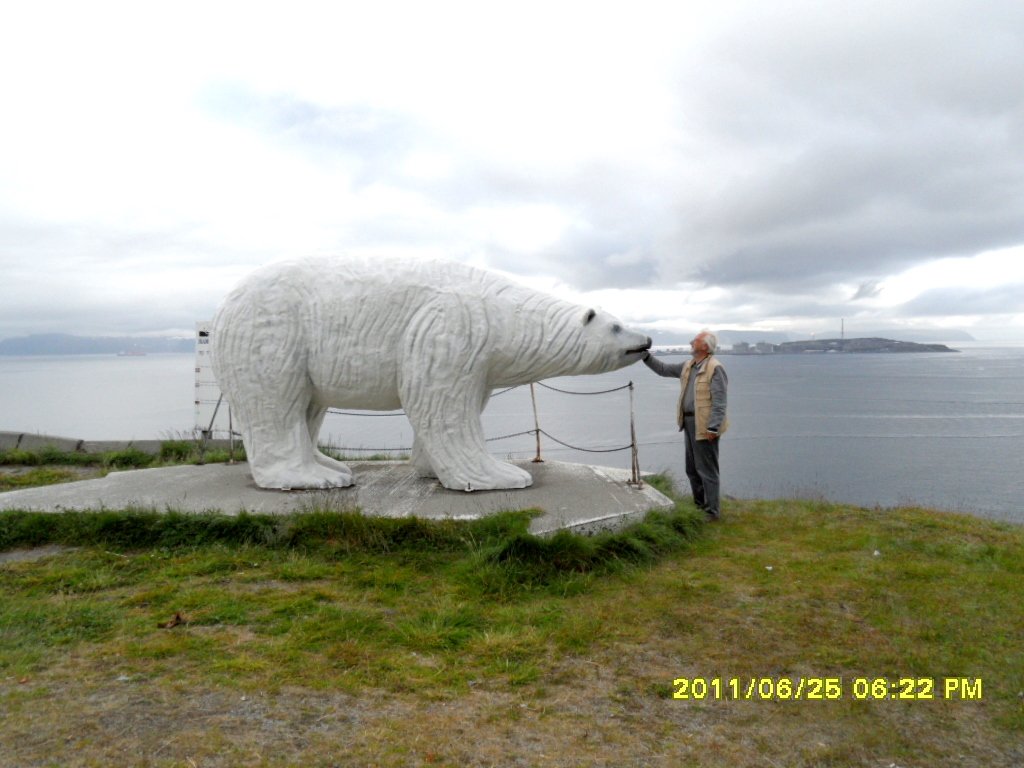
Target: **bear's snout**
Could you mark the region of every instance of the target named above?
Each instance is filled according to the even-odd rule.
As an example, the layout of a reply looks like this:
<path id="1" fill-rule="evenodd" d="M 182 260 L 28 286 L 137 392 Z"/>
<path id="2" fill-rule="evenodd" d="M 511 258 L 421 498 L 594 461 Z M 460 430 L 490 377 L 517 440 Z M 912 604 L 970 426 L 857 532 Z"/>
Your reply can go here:
<path id="1" fill-rule="evenodd" d="M 626 354 L 640 354 L 648 350 L 652 347 L 653 343 L 651 337 L 646 337 L 645 344 L 628 350 L 627 349 Z"/>

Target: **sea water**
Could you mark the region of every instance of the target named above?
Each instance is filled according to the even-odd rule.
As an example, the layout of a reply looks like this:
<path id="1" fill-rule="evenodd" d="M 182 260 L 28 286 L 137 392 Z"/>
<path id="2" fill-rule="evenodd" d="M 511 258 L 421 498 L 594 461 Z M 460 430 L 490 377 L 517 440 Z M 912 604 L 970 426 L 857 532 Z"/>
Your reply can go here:
<path id="1" fill-rule="evenodd" d="M 729 430 L 720 443 L 723 492 L 738 498 L 817 498 L 867 506 L 922 505 L 1024 523 L 1024 348 L 990 348 L 974 346 L 957 353 L 757 355 L 720 357 L 729 374 Z M 483 416 L 489 451 L 502 458 L 524 459 L 536 457 L 535 422 L 542 429 L 540 458 L 629 468 L 632 410 L 642 470 L 670 472 L 682 491 L 686 489 L 683 444 L 674 421 L 679 381 L 659 377 L 640 364 L 607 375 L 558 379 L 493 395 Z M 191 434 L 195 427 L 195 359 L 190 355 L 150 355 L 138 357 L 94 356 L 0 357 L 0 429 L 96 440 L 173 438 Z M 319 439 L 353 456 L 410 449 L 413 434 L 404 414 L 378 415 L 349 411 L 327 415 Z"/>

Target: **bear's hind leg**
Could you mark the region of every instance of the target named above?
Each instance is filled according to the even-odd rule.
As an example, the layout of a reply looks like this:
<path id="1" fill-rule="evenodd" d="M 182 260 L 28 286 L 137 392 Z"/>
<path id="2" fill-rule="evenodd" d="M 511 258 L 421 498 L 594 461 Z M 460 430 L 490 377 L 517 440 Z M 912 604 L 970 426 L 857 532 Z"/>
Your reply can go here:
<path id="1" fill-rule="evenodd" d="M 418 477 L 425 478 L 436 478 L 437 474 L 433 467 L 429 456 L 423 446 L 422 442 L 418 436 L 414 436 L 413 446 L 410 459 L 410 463 L 414 468 Z"/>
<path id="2" fill-rule="evenodd" d="M 309 430 L 310 396 L 307 391 L 291 392 L 269 387 L 245 405 L 249 421 L 247 450 L 250 469 L 257 485 L 263 488 L 286 489 L 322 489 L 352 485 L 351 473 L 322 465 L 317 459 L 317 452 Z"/>
<path id="3" fill-rule="evenodd" d="M 319 465 L 339 474 L 339 487 L 345 487 L 354 483 L 351 469 L 344 463 L 329 456 L 320 450 L 318 440 L 323 420 L 328 409 L 311 403 L 307 410 L 307 430 L 309 434 L 312 446 L 314 459 Z"/>
<path id="4" fill-rule="evenodd" d="M 250 291 L 237 295 L 219 311 L 214 323 L 216 344 L 214 358 L 218 381 L 241 427 L 251 473 L 258 486 L 265 488 L 319 488 L 342 487 L 351 484 L 351 476 L 320 465 L 315 458 L 310 431 L 310 416 L 318 417 L 318 410 L 312 408 L 312 386 L 309 379 L 305 348 L 296 319 L 298 310 L 286 284 L 271 289 Z"/>
<path id="5" fill-rule="evenodd" d="M 302 489 L 321 489 L 347 486 L 352 484 L 351 475 L 323 465 L 318 461 L 304 420 L 298 419 L 290 424 L 262 424 L 251 431 L 252 448 L 248 449 L 250 469 L 258 486 L 283 490 Z"/>

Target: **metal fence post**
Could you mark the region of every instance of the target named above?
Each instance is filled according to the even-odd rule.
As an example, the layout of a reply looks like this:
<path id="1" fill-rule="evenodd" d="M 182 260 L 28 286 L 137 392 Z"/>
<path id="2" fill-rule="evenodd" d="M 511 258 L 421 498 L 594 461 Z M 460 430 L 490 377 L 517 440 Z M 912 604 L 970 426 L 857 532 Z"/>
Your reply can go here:
<path id="1" fill-rule="evenodd" d="M 638 450 L 635 427 L 634 404 L 634 386 L 632 381 L 629 382 L 630 404 L 630 425 L 631 447 L 631 482 L 638 487 L 642 487 L 642 482 L 640 474 L 638 455 Z"/>
<path id="2" fill-rule="evenodd" d="M 536 449 L 536 453 L 535 458 L 531 461 L 534 463 L 543 463 L 544 460 L 541 457 L 541 447 L 539 421 L 536 403 L 534 383 L 531 381 L 530 386 L 531 397 L 533 409 L 535 425 Z"/>

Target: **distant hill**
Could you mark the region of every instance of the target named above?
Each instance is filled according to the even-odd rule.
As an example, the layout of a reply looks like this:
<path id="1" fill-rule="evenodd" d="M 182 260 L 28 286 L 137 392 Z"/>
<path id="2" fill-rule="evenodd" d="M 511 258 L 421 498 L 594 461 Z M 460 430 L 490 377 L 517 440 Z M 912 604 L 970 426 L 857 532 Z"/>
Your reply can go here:
<path id="1" fill-rule="evenodd" d="M 778 354 L 838 352 L 843 353 L 870 353 L 875 352 L 890 353 L 937 352 L 958 352 L 942 344 L 925 344 L 881 338 L 857 338 L 853 339 L 825 339 L 788 342 L 774 346 L 774 352 Z"/>
<path id="2" fill-rule="evenodd" d="M 959 330 L 923 329 L 891 329 L 885 330 L 858 332 L 857 338 L 873 338 L 898 339 L 909 342 L 929 343 L 967 341 L 975 341 L 972 334 Z M 720 347 L 727 348 L 743 342 L 753 345 L 764 343 L 775 345 L 807 338 L 805 334 L 797 335 L 785 332 L 736 330 L 732 329 L 721 329 L 716 331 Z M 649 328 L 645 331 L 650 335 L 656 347 L 674 346 L 687 347 L 697 329 L 686 332 Z M 846 337 L 851 337 L 848 330 Z"/>
<path id="3" fill-rule="evenodd" d="M 890 339 L 897 338 L 907 341 L 926 343 L 968 341 L 977 340 L 971 334 L 965 331 L 953 329 L 887 329 L 883 330 L 875 330 L 858 333 L 860 338 L 886 338 Z"/>
<path id="4" fill-rule="evenodd" d="M 195 350 L 195 341 L 190 338 L 156 337 L 90 337 L 54 333 L 56 334 L 39 334 L 0 340 L 0 355 L 15 356 L 42 355 L 115 354 L 122 353 L 142 354 L 157 353 L 187 353 Z"/>

